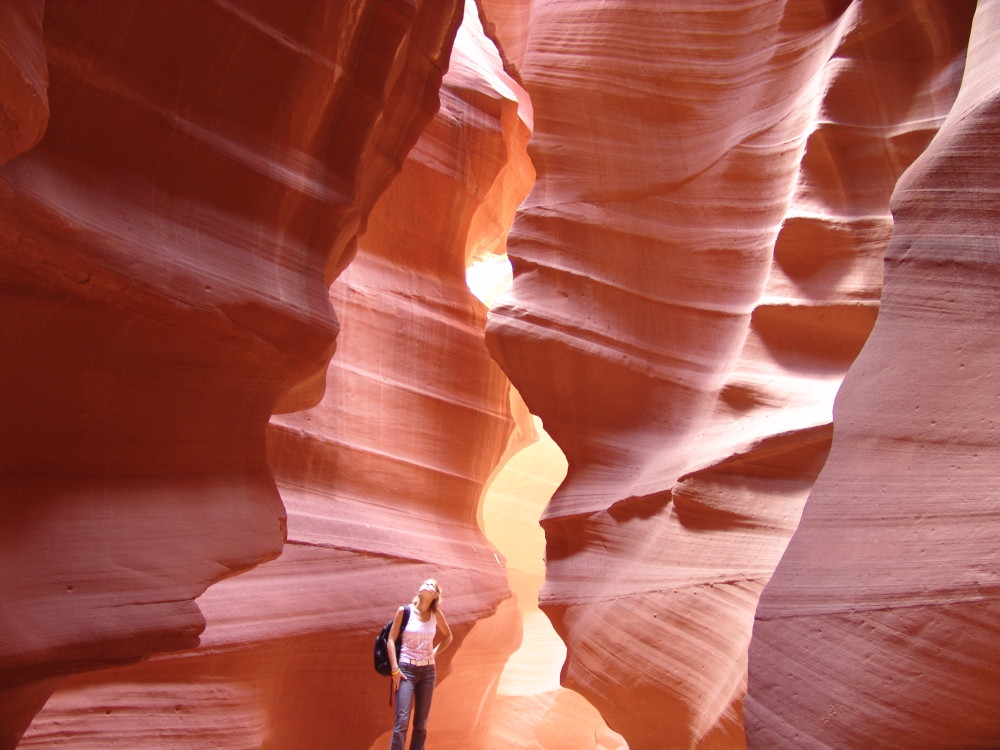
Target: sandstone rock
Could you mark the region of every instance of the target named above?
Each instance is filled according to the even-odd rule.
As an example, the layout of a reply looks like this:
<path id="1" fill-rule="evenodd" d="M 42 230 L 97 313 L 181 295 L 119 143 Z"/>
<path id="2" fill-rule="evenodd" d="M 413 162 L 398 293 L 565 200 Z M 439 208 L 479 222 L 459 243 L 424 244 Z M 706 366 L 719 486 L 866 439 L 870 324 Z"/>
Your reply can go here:
<path id="1" fill-rule="evenodd" d="M 45 0 L 9 0 L 0 9 L 0 164 L 34 146 L 43 135 L 48 118 L 48 106 L 46 94 L 48 78 L 42 38 L 42 18 Z"/>
<path id="2" fill-rule="evenodd" d="M 728 3 L 480 0 L 480 19 L 502 49 L 506 79 L 481 36 L 460 37 L 438 108 L 438 90 L 461 11 L 457 2 L 386 0 L 186 3 L 182 14 L 155 3 L 10 0 L 0 12 L 0 256 L 3 298 L 0 337 L 0 748 L 11 747 L 49 695 L 21 747 L 222 748 L 383 748 L 391 715 L 369 657 L 373 631 L 427 574 L 442 579 L 458 643 L 443 663 L 431 730 L 443 750 L 543 745 L 549 750 L 621 747 L 577 691 L 637 750 L 742 748 L 748 644 L 756 610 L 747 719 L 751 748 L 997 745 L 993 480 L 993 191 L 997 0 L 982 0 L 958 102 L 974 0 L 732 2 Z M 463 286 L 467 264 L 502 250 L 514 211 L 534 177 L 524 154 L 530 130 L 538 180 L 510 233 L 515 286 L 490 318 L 489 348 L 568 458 L 569 472 L 544 516 L 547 566 L 540 602 L 568 649 L 560 688 L 549 671 L 551 642 L 529 602 L 542 574 L 511 544 L 511 600 L 502 556 L 479 530 L 482 494 L 501 464 L 531 437 L 509 412 L 508 381 L 483 350 L 484 311 Z M 799 532 L 758 611 L 758 604 L 831 448 L 833 398 L 852 365 L 837 409 L 835 446 Z M 866 346 L 878 308 L 893 189 L 897 218 L 881 319 Z M 503 666 L 523 628 L 530 662 Z"/>
<path id="3" fill-rule="evenodd" d="M 1 148 L 7 157 L 38 138 L 45 62 L 48 68 L 50 116 L 43 140 L 0 168 L 0 265 L 3 269 L 3 314 L 0 318 L 0 567 L 1 744 L 10 748 L 57 675 L 117 664 L 196 644 L 205 622 L 193 600 L 214 582 L 279 554 L 284 536 L 284 513 L 266 459 L 265 430 L 272 411 L 316 401 L 337 328 L 326 287 L 346 262 L 373 203 L 437 108 L 437 92 L 462 8 L 456 2 L 327 2 L 162 4 L 114 0 L 110 2 L 48 2 L 44 10 L 44 63 L 38 55 L 39 2 L 5 3 L 0 19 L 5 34 L 0 64 L 0 91 L 22 80 L 25 94 L 4 101 Z"/>
<path id="4" fill-rule="evenodd" d="M 808 502 L 799 527 L 760 602 L 751 644 L 747 723 L 749 746 L 756 749 L 863 748 L 867 750 L 1000 747 L 1000 652 L 998 648 L 1000 577 L 995 548 L 1000 522 L 994 487 L 1000 449 L 994 420 L 1000 392 L 996 369 L 998 263 L 995 251 L 1000 93 L 997 78 L 1000 2 L 978 2 L 961 90 L 938 135 L 900 180 L 892 198 L 895 225 L 885 264 L 885 288 L 877 324 L 836 399 L 833 450 Z M 951 3 L 939 5 L 939 20 L 947 12 L 957 41 L 963 28 Z M 947 36 L 927 36 L 926 46 L 948 50 Z"/>
<path id="5" fill-rule="evenodd" d="M 741 747 L 746 651 L 759 592 L 775 567 L 830 446 L 832 398 L 875 321 L 881 281 L 880 261 L 891 227 L 887 199 L 901 171 L 923 150 L 952 101 L 961 64 L 971 4 L 927 2 L 905 7 L 845 2 L 735 3 L 709 7 L 686 4 L 486 2 L 482 4 L 510 64 L 532 98 L 536 121 L 531 153 L 539 178 L 510 232 L 513 292 L 491 315 L 487 341 L 508 375 L 569 459 L 569 473 L 543 518 L 548 544 L 543 606 L 570 647 L 563 682 L 588 697 L 633 749 Z"/>
<path id="6" fill-rule="evenodd" d="M 325 398 L 313 409 L 272 417 L 268 431 L 268 459 L 288 515 L 287 539 L 280 558 L 215 585 L 197 600 L 208 623 L 198 648 L 122 669 L 78 676 L 66 682 L 28 730 L 21 747 L 92 747 L 95 735 L 108 747 L 176 748 L 196 743 L 211 747 L 364 750 L 389 744 L 379 739 L 392 725 L 387 680 L 372 671 L 371 654 L 374 633 L 426 576 L 438 577 L 445 589 L 445 607 L 457 641 L 441 662 L 431 729 L 434 747 L 466 750 L 490 747 L 489 698 L 506 658 L 517 645 L 519 615 L 511 603 L 502 561 L 478 527 L 479 502 L 485 484 L 506 451 L 512 427 L 507 380 L 484 348 L 485 307 L 472 296 L 465 282 L 465 266 L 475 257 L 503 249 L 503 231 L 534 177 L 526 158 L 527 124 L 495 58 L 485 59 L 486 38 L 466 28 L 456 41 L 438 112 L 371 213 L 356 256 L 331 287 L 330 298 L 341 324 L 337 353 L 325 375 Z M 110 705 L 110 716 L 92 709 Z"/>
<path id="7" fill-rule="evenodd" d="M 537 520 L 566 472 L 566 462 L 561 452 L 541 427 L 540 420 L 533 418 L 522 431 L 531 441 L 505 463 L 491 483 L 483 507 L 484 531 L 505 557 L 508 577 L 522 617 L 522 639 L 519 648 L 509 659 L 499 680 L 493 714 L 493 747 L 509 750 L 527 750 L 540 747 L 550 750 L 628 750 L 623 738 L 610 730 L 596 709 L 578 694 L 559 685 L 559 678 L 566 651 L 549 621 L 538 608 L 538 594 L 545 577 L 545 538 Z M 517 398 L 515 413 L 527 412 Z"/>

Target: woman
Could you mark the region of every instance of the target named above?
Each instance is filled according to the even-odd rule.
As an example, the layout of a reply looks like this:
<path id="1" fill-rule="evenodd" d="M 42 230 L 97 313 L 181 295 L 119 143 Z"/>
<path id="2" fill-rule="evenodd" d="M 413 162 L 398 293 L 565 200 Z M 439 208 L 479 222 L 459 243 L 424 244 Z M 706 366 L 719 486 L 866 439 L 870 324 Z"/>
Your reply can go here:
<path id="1" fill-rule="evenodd" d="M 410 604 L 408 622 L 400 635 L 400 629 L 405 607 L 400 607 L 395 615 L 387 640 L 387 648 L 391 671 L 392 686 L 396 696 L 396 715 L 390 750 L 403 750 L 412 709 L 413 711 L 413 735 L 409 750 L 423 750 L 426 737 L 426 726 L 436 678 L 434 657 L 449 646 L 452 640 L 452 633 L 441 608 L 441 587 L 434 578 L 424 581 Z M 399 664 L 396 663 L 396 639 L 402 637 Z M 435 647 L 434 640 L 439 627 L 444 637 Z"/>

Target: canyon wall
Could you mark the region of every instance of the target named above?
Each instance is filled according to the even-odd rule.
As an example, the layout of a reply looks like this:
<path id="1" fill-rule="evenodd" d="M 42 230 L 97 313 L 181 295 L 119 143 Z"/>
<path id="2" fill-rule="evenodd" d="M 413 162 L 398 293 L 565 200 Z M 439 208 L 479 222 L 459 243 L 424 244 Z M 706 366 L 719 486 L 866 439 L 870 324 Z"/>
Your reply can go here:
<path id="1" fill-rule="evenodd" d="M 491 312 L 487 341 L 502 367 L 569 459 L 568 474 L 542 519 L 547 539 L 547 572 L 540 602 L 569 646 L 562 682 L 588 697 L 634 750 L 743 747 L 742 709 L 748 644 L 758 597 L 781 555 L 830 446 L 832 399 L 875 322 L 881 289 L 882 258 L 893 225 L 888 200 L 898 177 L 929 143 L 952 104 L 961 76 L 974 2 L 737 2 L 711 7 L 681 3 L 483 1 L 486 26 L 533 100 L 535 128 L 530 151 L 539 178 L 510 231 L 513 289 Z"/>
<path id="2" fill-rule="evenodd" d="M 48 103 L 46 95 L 48 76 L 41 30 L 44 0 L 10 0 L 0 10 L 0 164 L 34 146 L 42 136 L 48 121 Z"/>
<path id="3" fill-rule="evenodd" d="M 194 601 L 212 583 L 280 554 L 285 533 L 285 514 L 268 465 L 264 431 L 273 412 L 317 402 L 337 330 L 327 286 L 349 259 L 370 209 L 437 108 L 438 91 L 462 9 L 458 2 L 251 2 L 155 3 L 15 0 L 1 9 L 0 89 L 5 96 L 0 114 L 0 277 L 3 296 L 0 344 L 0 746 L 11 748 L 62 675 L 121 664 L 196 644 L 206 621 Z"/>
<path id="4" fill-rule="evenodd" d="M 495 49 L 474 23 L 461 27 L 440 94 L 440 109 L 410 152 L 398 175 L 372 209 L 354 258 L 329 289 L 340 323 L 337 352 L 325 374 L 325 396 L 315 408 L 272 417 L 267 433 L 268 457 L 287 515 L 287 538 L 280 558 L 215 585 L 197 601 L 208 623 L 198 648 L 158 657 L 139 665 L 81 675 L 64 682 L 25 734 L 21 748 L 179 748 L 183 747 L 364 750 L 387 747 L 392 718 L 387 679 L 373 672 L 371 658 L 373 634 L 431 575 L 443 583 L 445 608 L 457 641 L 441 660 L 429 735 L 435 747 L 462 750 L 491 748 L 491 698 L 507 656 L 516 648 L 521 628 L 501 557 L 481 532 L 478 521 L 483 488 L 505 456 L 527 439 L 510 410 L 509 382 L 489 356 L 483 341 L 486 309 L 466 287 L 466 266 L 475 259 L 502 253 L 506 229 L 534 178 L 526 153 L 530 115 L 507 84 Z"/>
<path id="5" fill-rule="evenodd" d="M 439 0 L 193 1 L 177 12 L 157 3 L 12 0 L 0 9 L 0 628 L 0 748 L 98 748 L 377 749 L 388 745 L 388 683 L 370 669 L 372 633 L 427 575 L 441 579 L 456 643 L 441 661 L 430 740 L 442 750 L 722 749 L 998 746 L 994 430 L 995 187 L 997 0 L 737 0 L 709 5 L 671 0 L 479 0 L 478 8 Z M 533 608 L 542 554 L 515 524 L 536 519 L 544 490 L 502 474 L 533 434 L 510 380 L 566 457 L 568 473 L 543 514 L 545 578 L 539 603 L 567 647 L 559 687 L 553 674 L 552 641 Z M 464 286 L 467 265 L 504 252 L 508 240 L 515 281 L 489 315 Z M 534 478 L 552 484 L 552 456 Z M 490 483 L 502 508 L 482 507 Z"/>
<path id="6" fill-rule="evenodd" d="M 538 594 L 545 577 L 545 538 L 538 519 L 566 472 L 566 462 L 560 450 L 541 428 L 540 420 L 533 418 L 530 423 L 534 428 L 531 442 L 512 456 L 502 467 L 491 482 L 483 504 L 483 530 L 505 557 L 509 584 L 516 597 L 522 620 L 522 639 L 518 649 L 508 660 L 498 682 L 493 710 L 492 748 L 510 750 L 629 750 L 623 738 L 608 728 L 599 713 L 577 693 L 559 685 L 559 675 L 567 651 L 547 618 L 538 607 Z M 525 409 L 523 402 L 515 401 L 515 414 Z"/>
<path id="7" fill-rule="evenodd" d="M 998 320 L 1000 193 L 1000 79 L 1000 2 L 978 3 L 961 91 L 936 138 L 899 181 L 892 199 L 895 225 L 885 264 L 885 289 L 877 325 L 836 398 L 834 444 L 792 542 L 761 599 L 751 644 L 747 726 L 750 747 L 764 749 L 857 748 L 891 750 L 1000 747 L 1000 569 L 997 550 L 1000 521 L 995 472 L 1000 465 Z"/>

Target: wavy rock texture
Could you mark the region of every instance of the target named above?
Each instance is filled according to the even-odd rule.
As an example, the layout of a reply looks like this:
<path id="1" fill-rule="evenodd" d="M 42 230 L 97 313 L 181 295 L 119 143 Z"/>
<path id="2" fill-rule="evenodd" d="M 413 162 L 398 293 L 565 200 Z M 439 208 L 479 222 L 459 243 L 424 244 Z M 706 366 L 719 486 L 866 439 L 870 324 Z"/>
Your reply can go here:
<path id="1" fill-rule="evenodd" d="M 876 327 L 838 395 L 835 412 L 836 431 L 830 457 L 809 500 L 799 528 L 761 600 L 751 644 L 747 714 L 749 745 L 754 748 L 862 748 L 866 750 L 1000 747 L 1000 567 L 997 556 L 1000 515 L 995 489 L 1000 453 L 996 419 L 1000 388 L 997 346 L 1000 267 L 996 250 L 1000 163 L 995 144 L 1000 133 L 1000 3 L 990 0 L 978 3 L 961 92 L 937 137 L 901 179 L 892 198 L 895 225 L 886 260 L 884 296 Z"/>
<path id="2" fill-rule="evenodd" d="M 465 281 L 466 266 L 478 256 L 502 251 L 505 230 L 534 177 L 526 156 L 527 116 L 504 79 L 494 47 L 472 26 L 460 32 L 441 94 L 441 110 L 425 130 L 398 175 L 372 211 L 356 257 L 331 287 L 330 298 L 341 322 L 337 353 L 326 375 L 326 396 L 315 409 L 271 418 L 267 454 L 288 514 L 288 538 L 280 558 L 216 585 L 198 600 L 208 622 L 200 648 L 134 666 L 76 677 L 59 690 L 27 732 L 21 747 L 264 748 L 362 750 L 387 747 L 392 717 L 386 680 L 371 669 L 373 633 L 428 575 L 441 580 L 456 643 L 441 664 L 430 731 L 434 747 L 457 750 L 491 747 L 490 698 L 507 657 L 517 646 L 519 619 L 499 556 L 477 523 L 483 487 L 506 452 L 514 424 L 509 405 L 509 383 L 483 345 L 486 308 L 471 295 Z"/>
<path id="3" fill-rule="evenodd" d="M 48 103 L 46 94 L 48 79 L 41 28 L 44 0 L 11 0 L 0 7 L 0 164 L 34 146 L 43 135 L 48 119 Z"/>
<path id="4" fill-rule="evenodd" d="M 609 729 L 600 714 L 580 695 L 559 685 L 559 676 L 567 649 L 538 605 L 538 595 L 545 576 L 545 537 L 538 520 L 566 473 L 566 458 L 542 427 L 540 420 L 529 413 L 518 393 L 511 391 L 511 407 L 516 427 L 508 446 L 507 456 L 498 465 L 483 497 L 481 512 L 483 531 L 504 558 L 507 576 L 520 616 L 521 641 L 516 652 L 509 657 L 499 678 L 492 707 L 491 747 L 512 750 L 627 750 L 623 737 Z M 511 266 L 504 254 L 472 265 L 465 275 L 474 294 L 488 306 L 492 306 L 511 284 Z"/>
<path id="5" fill-rule="evenodd" d="M 494 712 L 493 747 L 508 750 L 628 750 L 624 740 L 608 728 L 598 712 L 578 694 L 559 685 L 559 675 L 566 650 L 548 620 L 538 607 L 538 593 L 545 575 L 545 539 L 537 520 L 566 472 L 566 462 L 560 450 L 541 428 L 540 421 L 536 417 L 530 422 L 523 420 L 526 445 L 506 462 L 490 484 L 483 506 L 484 531 L 505 557 L 508 578 L 521 614 L 523 635 L 520 646 L 507 662 L 498 684 Z M 517 399 L 515 413 L 528 416 L 522 402 Z"/>
<path id="6" fill-rule="evenodd" d="M 881 285 L 881 260 L 891 229 L 888 199 L 898 176 L 928 143 L 956 94 L 972 3 L 738 2 L 707 8 L 686 3 L 513 2 L 485 0 L 487 23 L 532 99 L 536 122 L 531 152 L 539 177 L 509 236 L 515 280 L 508 299 L 493 310 L 487 333 L 492 352 L 569 460 L 569 474 L 543 517 L 547 540 L 547 579 L 540 603 L 570 647 L 562 682 L 587 696 L 633 749 L 741 747 L 747 647 L 759 593 L 776 565 L 830 447 L 832 398 L 874 324 Z"/>
<path id="7" fill-rule="evenodd" d="M 4 37 L 0 82 L 4 92 L 22 81 L 24 96 L 4 102 L 2 147 L 8 155 L 35 142 L 44 114 L 36 97 L 48 66 L 48 126 L 40 143 L 0 168 L 0 255 L 3 313 L 0 317 L 0 566 L 0 745 L 11 748 L 59 675 L 134 661 L 165 650 L 195 646 L 205 621 L 194 601 L 211 583 L 279 554 L 285 531 L 285 515 L 266 461 L 265 429 L 272 411 L 316 401 L 337 328 L 326 287 L 347 261 L 369 210 L 436 109 L 438 88 L 462 8 L 449 2 L 204 2 L 183 4 L 51 1 L 44 6 L 44 62 L 39 57 L 40 2 L 8 2 L 0 13 Z"/>
<path id="8" fill-rule="evenodd" d="M 500 672 L 526 616 L 509 596 L 503 561 L 479 530 L 483 488 L 525 438 L 508 409 L 508 381 L 483 350 L 484 311 L 463 286 L 466 265 L 502 249 L 506 230 L 533 177 L 523 155 L 530 128 L 538 179 L 510 234 L 514 289 L 492 315 L 487 340 L 495 356 L 568 458 L 569 472 L 545 513 L 547 571 L 540 602 L 569 649 L 561 682 L 591 700 L 633 750 L 742 748 L 747 649 L 759 594 L 781 556 L 831 446 L 833 398 L 874 324 L 890 228 L 889 197 L 904 170 L 924 152 L 899 187 L 883 318 L 842 393 L 834 452 L 801 530 L 758 613 L 747 718 L 751 747 L 852 747 L 997 745 L 995 512 L 990 503 L 995 390 L 992 364 L 996 0 L 981 1 L 965 83 L 954 107 L 976 4 L 971 0 L 740 0 L 708 6 L 675 0 L 480 0 L 480 16 L 535 110 L 474 35 L 460 38 L 436 118 L 439 86 L 462 9 L 457 2 L 393 0 L 183 3 L 183 12 L 156 3 L 11 0 L 0 11 L 0 290 L 0 748 L 10 748 L 57 684 L 22 747 L 381 749 L 392 717 L 369 661 L 372 632 L 427 574 L 441 578 L 459 642 L 444 662 L 431 728 L 435 748 L 470 750 L 544 742 L 547 749 L 618 746 L 587 706 L 540 671 Z M 512 554 L 515 591 L 539 574 Z M 330 298 L 344 325 L 334 366 L 326 370 L 338 328 Z"/>

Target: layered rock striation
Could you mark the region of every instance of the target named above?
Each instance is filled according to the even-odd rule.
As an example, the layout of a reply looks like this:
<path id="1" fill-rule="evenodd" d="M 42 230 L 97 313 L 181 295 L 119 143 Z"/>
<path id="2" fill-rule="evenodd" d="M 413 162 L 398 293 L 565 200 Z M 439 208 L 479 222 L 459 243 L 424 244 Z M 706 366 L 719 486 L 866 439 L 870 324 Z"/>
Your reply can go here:
<path id="1" fill-rule="evenodd" d="M 881 285 L 881 260 L 891 229 L 889 197 L 900 174 L 924 149 L 950 107 L 960 78 L 973 3 L 742 2 L 707 8 L 684 3 L 514 3 L 484 1 L 488 25 L 532 99 L 536 118 L 531 153 L 539 178 L 510 232 L 513 290 L 492 312 L 487 339 L 500 364 L 569 459 L 569 472 L 542 519 L 547 539 L 547 577 L 540 601 L 569 647 L 562 682 L 586 695 L 633 749 L 743 747 L 742 710 L 748 645 L 757 598 L 776 565 L 830 447 L 832 398 L 875 322 Z"/>
<path id="2" fill-rule="evenodd" d="M 831 455 L 811 495 L 799 527 L 760 602 L 750 648 L 750 677 L 746 715 L 750 748 L 862 748 L 873 750 L 929 748 L 983 748 L 1000 746 L 1000 646 L 1000 569 L 996 552 L 1000 521 L 994 481 L 998 464 L 997 292 L 1000 282 L 997 253 L 998 157 L 995 147 L 1000 126 L 1000 85 L 997 80 L 1000 4 L 991 0 L 977 4 L 961 91 L 936 137 L 900 180 L 891 199 L 895 223 L 885 262 L 885 286 L 878 322 L 837 397 Z"/>
<path id="3" fill-rule="evenodd" d="M 608 729 L 600 714 L 583 697 L 559 684 L 559 677 L 566 650 L 548 619 L 538 608 L 538 593 L 545 576 L 545 542 L 543 530 L 536 522 L 565 474 L 566 461 L 559 449 L 540 427 L 540 419 L 518 422 L 532 428 L 524 436 L 532 440 L 501 467 L 491 483 L 483 504 L 483 525 L 488 537 L 505 556 L 508 579 L 521 615 L 523 633 L 520 646 L 507 662 L 498 684 L 493 711 L 493 747 L 520 750 L 542 747 L 548 750 L 628 750 L 623 738 Z M 514 413 L 524 411 L 523 403 L 518 403 Z"/>
<path id="4" fill-rule="evenodd" d="M 427 575 L 441 579 L 457 644 L 443 660 L 430 731 L 438 748 L 622 746 L 570 687 L 592 702 L 631 749 L 964 747 L 998 745 L 996 632 L 993 378 L 997 0 L 652 2 L 481 0 L 477 6 L 426 0 L 153 3 L 9 0 L 0 15 L 0 747 L 98 747 L 367 750 L 388 744 L 387 684 L 370 669 L 372 633 Z M 568 648 L 559 689 L 541 659 L 502 671 L 527 621 L 524 656 L 540 653 L 530 600 L 541 573 L 537 553 L 519 547 L 511 516 L 538 513 L 528 500 L 494 516 L 512 545 L 510 567 L 482 531 L 484 490 L 529 435 L 526 413 L 511 411 L 508 375 L 568 459 L 568 473 L 543 516 L 546 578 L 539 601 Z M 503 251 L 508 231 L 515 283 L 489 316 L 464 285 L 467 265 Z M 480 29 L 459 19 L 474 12 L 502 52 L 502 67 Z"/>
<path id="5" fill-rule="evenodd" d="M 267 432 L 267 458 L 287 513 L 287 538 L 279 558 L 213 586 L 197 601 L 208 623 L 198 648 L 160 657 L 136 666 L 83 675 L 65 681 L 25 735 L 21 747 L 92 747 L 96 736 L 102 747 L 176 748 L 194 743 L 215 748 L 362 749 L 387 746 L 392 720 L 387 681 L 371 669 L 373 635 L 427 576 L 440 580 L 456 643 L 441 661 L 430 730 L 435 747 L 463 750 L 491 747 L 491 696 L 507 656 L 516 648 L 520 631 L 502 560 L 478 526 L 482 490 L 515 436 L 508 382 L 483 345 L 486 308 L 472 296 L 465 282 L 466 267 L 473 259 L 502 252 L 505 231 L 534 177 L 525 153 L 530 117 L 501 70 L 495 50 L 473 23 L 459 32 L 440 93 L 440 106 L 390 185 L 371 210 L 354 258 L 333 284 L 328 295 L 340 322 L 336 354 L 324 376 L 324 397 L 314 408 L 272 417 Z"/>
<path id="6" fill-rule="evenodd" d="M 11 748 L 60 675 L 133 661 L 161 651 L 195 646 L 205 621 L 194 600 L 212 583 L 280 554 L 286 517 L 267 462 L 265 431 L 272 412 L 317 402 L 337 329 L 326 287 L 349 259 L 368 212 L 437 108 L 437 93 L 462 9 L 457 2 L 387 2 L 189 3 L 180 8 L 158 3 L 15 0 L 1 10 L 0 85 L 4 94 L 0 123 L 0 259 L 3 314 L 0 327 L 0 635 L 0 745 Z"/>
<path id="7" fill-rule="evenodd" d="M 0 164 L 34 146 L 43 135 L 48 119 L 48 103 L 46 94 L 48 76 L 41 30 L 44 0 L 11 0 L 0 9 Z"/>

